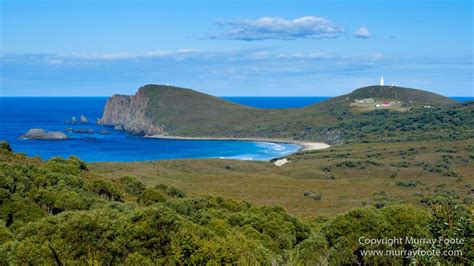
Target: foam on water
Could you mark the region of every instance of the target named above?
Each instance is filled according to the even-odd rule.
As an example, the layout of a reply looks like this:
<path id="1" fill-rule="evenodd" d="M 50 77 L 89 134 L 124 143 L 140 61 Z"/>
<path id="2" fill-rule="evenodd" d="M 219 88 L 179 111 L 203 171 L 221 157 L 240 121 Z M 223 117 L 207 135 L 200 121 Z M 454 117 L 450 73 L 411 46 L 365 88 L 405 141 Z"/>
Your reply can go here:
<path id="1" fill-rule="evenodd" d="M 271 149 L 277 151 L 283 151 L 287 148 L 283 145 L 278 143 L 266 142 L 256 142 L 256 146 L 257 145 L 263 148 L 267 149 Z"/>

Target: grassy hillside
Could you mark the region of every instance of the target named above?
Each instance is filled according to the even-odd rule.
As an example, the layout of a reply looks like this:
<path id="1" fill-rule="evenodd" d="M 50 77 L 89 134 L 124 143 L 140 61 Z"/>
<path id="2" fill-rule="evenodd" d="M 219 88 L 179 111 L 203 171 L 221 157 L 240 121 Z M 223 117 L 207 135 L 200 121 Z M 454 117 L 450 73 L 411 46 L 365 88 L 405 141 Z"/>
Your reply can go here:
<path id="1" fill-rule="evenodd" d="M 347 101 L 352 101 L 356 99 L 372 98 L 385 100 L 402 101 L 405 105 L 413 107 L 420 107 L 426 105 L 443 106 L 456 103 L 456 101 L 447 97 L 441 95 L 426 91 L 416 89 L 393 86 L 380 86 L 376 85 L 360 88 L 355 90 L 349 94 L 340 96 L 336 98 L 328 100 L 330 102 L 335 102 L 343 99 Z"/>
<path id="2" fill-rule="evenodd" d="M 226 131 L 230 130 L 234 125 L 247 121 L 266 112 L 257 109 L 236 104 L 208 95 L 192 90 L 169 86 L 164 86 L 148 85 L 140 88 L 149 99 L 147 114 L 152 117 L 155 125 L 165 125 L 165 130 L 169 132 L 186 132 L 192 130 L 207 132 L 211 135 L 216 134 L 221 130 Z"/>
<path id="3" fill-rule="evenodd" d="M 170 185 L 172 180 L 209 174 L 211 179 L 229 176 L 223 171 L 238 172 L 253 170 L 261 171 L 270 165 L 249 162 L 233 165 L 234 161 L 202 160 L 163 162 L 176 165 L 168 168 L 157 165 L 139 166 L 160 173 L 169 171 L 164 183 L 145 185 L 134 177 L 133 164 L 114 165 L 109 170 L 102 168 L 110 165 L 88 165 L 74 157 L 67 159 L 56 158 L 46 161 L 13 153 L 7 143 L 0 143 L 0 264 L 7 265 L 219 265 L 227 264 L 252 265 L 262 264 L 297 265 L 385 264 L 390 265 L 408 262 L 450 264 L 465 264 L 472 260 L 473 229 L 471 220 L 472 212 L 449 189 L 445 194 L 429 198 L 424 205 L 419 207 L 407 204 L 397 204 L 388 200 L 383 204 L 358 208 L 319 221 L 297 218 L 275 203 L 271 196 L 265 204 L 253 204 L 221 197 L 199 195 L 199 182 L 187 192 Z M 417 238 L 463 238 L 465 243 L 454 245 L 393 245 L 360 245 L 359 236 L 370 238 L 412 237 Z M 410 251 L 417 249 L 456 250 L 463 253 L 448 257 L 414 257 L 406 259 L 399 257 L 360 256 L 362 251 L 399 249 Z M 304 182 L 304 177 L 286 177 L 280 172 L 279 182 L 258 191 L 255 196 L 280 188 L 282 196 L 294 192 L 285 180 L 299 179 Z M 300 205 L 310 205 L 311 201 L 324 200 L 330 194 L 323 194 L 318 198 L 317 191 L 310 191 L 301 195 Z M 457 163 L 459 157 L 464 158 L 464 149 L 449 147 L 459 153 L 445 150 Z M 310 163 L 317 154 L 310 153 L 291 158 L 296 162 L 302 160 Z M 254 190 L 248 179 L 241 182 L 248 185 L 246 190 Z M 211 188 L 210 195 L 219 186 L 217 181 Z M 230 164 L 230 168 L 223 165 L 218 169 L 219 163 Z M 254 174 L 247 177 L 258 179 Z M 111 169 L 119 171 L 112 174 Z M 438 186 L 441 190 L 447 186 Z"/>
<path id="4" fill-rule="evenodd" d="M 459 141 L 412 141 L 404 143 L 378 143 L 343 145 L 324 150 L 300 153 L 287 157 L 291 162 L 280 167 L 267 162 L 254 162 L 213 159 L 196 159 L 125 163 L 96 163 L 89 165 L 93 170 L 111 178 L 127 174 L 135 176 L 146 185 L 152 186 L 162 183 L 178 187 L 190 195 L 197 196 L 208 195 L 228 197 L 246 201 L 258 205 L 275 204 L 282 205 L 292 213 L 300 217 L 315 218 L 322 216 L 332 216 L 356 207 L 373 206 L 383 204 L 408 203 L 422 206 L 432 198 L 442 194 L 455 195 L 458 200 L 467 204 L 474 202 L 474 196 L 472 192 L 474 181 L 473 167 L 474 161 L 474 139 Z M 307 191 L 321 197 L 317 200 L 305 195 Z"/>
<path id="5" fill-rule="evenodd" d="M 151 117 L 155 125 L 164 128 L 167 134 L 181 136 L 232 137 L 259 137 L 325 141 L 331 143 L 362 141 L 363 135 L 356 139 L 358 130 L 346 126 L 355 120 L 379 121 L 380 114 L 383 113 L 383 119 L 398 120 L 410 117 L 419 117 L 430 116 L 429 113 L 440 113 L 439 109 L 446 110 L 450 109 L 456 102 L 446 97 L 424 91 L 399 87 L 383 86 L 374 86 L 357 89 L 352 93 L 334 98 L 305 108 L 283 109 L 257 109 L 236 104 L 208 95 L 191 90 L 168 86 L 148 85 L 140 89 L 149 99 L 146 114 Z M 355 99 L 373 98 L 377 101 L 389 101 L 400 102 L 400 106 L 405 112 L 401 113 L 395 108 L 381 108 L 377 110 L 370 109 L 365 111 L 352 105 Z M 433 108 L 427 109 L 422 107 L 427 105 Z"/>

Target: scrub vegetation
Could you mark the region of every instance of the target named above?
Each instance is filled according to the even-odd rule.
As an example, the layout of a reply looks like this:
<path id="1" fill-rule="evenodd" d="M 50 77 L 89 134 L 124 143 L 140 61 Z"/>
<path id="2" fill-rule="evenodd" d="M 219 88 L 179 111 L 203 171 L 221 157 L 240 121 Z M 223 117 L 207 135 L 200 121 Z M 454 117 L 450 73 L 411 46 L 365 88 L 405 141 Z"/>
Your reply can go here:
<path id="1" fill-rule="evenodd" d="M 64 159 L 56 158 L 46 161 L 13 153 L 7 143 L 1 143 L 0 155 L 0 264 L 26 265 L 113 264 L 136 265 L 179 264 L 183 265 L 196 264 L 220 265 L 225 264 L 284 264 L 288 265 L 307 264 L 398 264 L 402 262 L 402 257 L 387 257 L 361 256 L 363 251 L 378 249 L 414 250 L 427 247 L 422 244 L 412 245 L 371 245 L 360 241 L 359 237 L 374 238 L 389 236 L 423 238 L 463 238 L 467 241 L 454 247 L 463 252 L 463 256 L 445 257 L 414 257 L 407 260 L 431 263 L 467 263 L 473 259 L 471 210 L 454 197 L 447 195 L 437 198 L 431 198 L 425 207 L 395 203 L 379 208 L 370 206 L 354 209 L 336 216 L 314 221 L 299 218 L 279 206 L 259 206 L 248 202 L 213 196 L 186 196 L 185 192 L 173 186 L 161 183 L 154 186 L 147 186 L 131 175 L 126 175 L 109 178 L 75 157 Z M 454 248 L 441 244 L 434 247 L 440 251 Z"/>

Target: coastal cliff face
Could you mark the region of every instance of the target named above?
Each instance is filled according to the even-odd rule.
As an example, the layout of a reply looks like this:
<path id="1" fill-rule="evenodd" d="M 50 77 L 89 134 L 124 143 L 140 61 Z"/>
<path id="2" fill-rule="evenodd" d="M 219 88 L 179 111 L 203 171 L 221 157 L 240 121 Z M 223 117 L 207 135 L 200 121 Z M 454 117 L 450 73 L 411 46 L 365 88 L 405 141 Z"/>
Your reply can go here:
<path id="1" fill-rule="evenodd" d="M 162 128 L 154 126 L 151 118 L 146 115 L 146 110 L 149 100 L 145 95 L 141 88 L 134 96 L 122 95 L 115 95 L 109 98 L 105 106 L 102 118 L 97 122 L 102 125 L 114 126 L 133 134 L 144 135 L 152 135 L 165 133 Z"/>

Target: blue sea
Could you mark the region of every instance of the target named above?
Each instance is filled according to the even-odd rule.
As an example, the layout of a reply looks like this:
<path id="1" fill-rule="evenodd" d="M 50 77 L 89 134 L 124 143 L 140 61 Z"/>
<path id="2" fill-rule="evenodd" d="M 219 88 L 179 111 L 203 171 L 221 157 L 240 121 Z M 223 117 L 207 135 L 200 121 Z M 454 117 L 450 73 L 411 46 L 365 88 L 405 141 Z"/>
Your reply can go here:
<path id="1" fill-rule="evenodd" d="M 7 140 L 15 151 L 47 159 L 58 156 L 63 157 L 74 155 L 88 162 L 113 161 L 133 161 L 175 159 L 184 158 L 225 158 L 247 160 L 269 160 L 296 152 L 300 147 L 294 144 L 288 144 L 247 141 L 225 141 L 153 139 L 130 135 L 122 131 L 115 131 L 110 127 L 101 126 L 96 124 L 96 119 L 101 117 L 107 97 L 0 97 L 0 140 Z M 330 97 L 222 97 L 227 100 L 242 104 L 260 108 L 290 108 L 307 106 L 327 99 Z M 50 131 L 63 131 L 67 128 L 82 129 L 93 129 L 95 133 L 89 134 L 67 132 L 69 140 L 30 140 L 20 139 L 20 136 L 32 128 L 40 128 Z M 88 124 L 70 124 L 64 123 L 74 116 L 78 117 L 82 114 L 90 120 Z M 103 135 L 97 133 L 102 129 L 107 129 L 111 134 Z M 464 97 L 457 100 L 472 100 L 473 98 Z"/>

